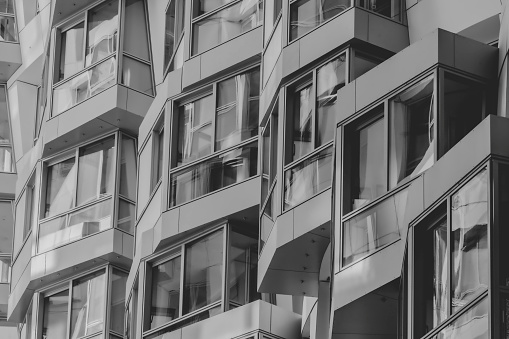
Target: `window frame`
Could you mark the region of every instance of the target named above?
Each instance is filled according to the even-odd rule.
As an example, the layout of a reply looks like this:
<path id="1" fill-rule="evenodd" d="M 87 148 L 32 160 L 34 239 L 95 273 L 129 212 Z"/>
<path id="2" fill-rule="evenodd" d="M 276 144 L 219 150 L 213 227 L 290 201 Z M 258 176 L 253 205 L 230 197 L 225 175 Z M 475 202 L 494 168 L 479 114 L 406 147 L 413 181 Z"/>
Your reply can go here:
<path id="1" fill-rule="evenodd" d="M 231 0 L 225 4 L 219 6 L 214 9 L 200 15 L 194 16 L 196 1 L 200 0 L 194 0 L 190 3 L 191 9 L 190 37 L 189 51 L 189 56 L 194 57 L 200 55 L 232 40 L 238 37 L 256 29 L 263 26 L 263 20 L 258 19 L 258 24 L 253 28 L 239 34 L 234 37 L 216 45 L 199 52 L 193 50 L 195 29 L 194 31 L 195 24 L 223 10 L 236 5 L 240 3 L 245 0 Z M 264 14 L 264 0 L 256 0 L 258 9 L 257 12 L 259 17 L 261 12 L 262 17 Z M 260 12 L 260 2 L 262 7 Z"/>
<path id="2" fill-rule="evenodd" d="M 419 239 L 415 236 L 435 229 L 440 220 L 446 219 L 447 227 L 447 249 L 446 254 L 447 258 L 447 284 L 446 289 L 448 293 L 447 306 L 447 315 L 444 320 L 424 334 L 416 333 L 416 326 L 414 325 L 412 331 L 414 336 L 425 339 L 431 339 L 462 315 L 469 311 L 492 294 L 491 287 L 493 284 L 493 268 L 488 264 L 488 277 L 489 281 L 487 289 L 482 292 L 471 300 L 466 302 L 462 307 L 455 311 L 452 308 L 452 295 L 453 285 L 452 281 L 453 257 L 453 249 L 454 239 L 452 235 L 452 200 L 455 195 L 469 184 L 471 180 L 485 171 L 487 178 L 486 188 L 487 231 L 488 255 L 492 261 L 494 245 L 493 240 L 493 228 L 494 222 L 492 214 L 494 203 L 494 194 L 492 185 L 495 177 L 493 160 L 489 159 L 480 163 L 452 187 L 447 192 L 440 200 L 436 202 L 422 215 L 414 221 L 410 223 L 409 227 L 414 230 L 410 239 L 412 246 L 412 254 L 409 260 L 413 269 L 408 271 L 411 276 L 409 289 L 413 300 L 420 291 L 415 287 L 422 282 L 416 280 L 416 271 L 421 266 L 417 266 L 415 251 L 416 245 Z M 412 321 L 417 322 L 415 310 L 417 306 L 414 301 L 412 308 Z M 489 323 L 492 323 L 494 314 L 491 307 L 488 313 Z"/>
<path id="3" fill-rule="evenodd" d="M 183 16 L 181 19 L 175 21 L 173 29 L 175 33 L 180 23 L 182 26 L 182 31 L 176 40 L 174 36 L 174 48 L 171 55 L 170 55 L 166 64 L 166 55 L 164 52 L 163 77 L 167 75 L 171 71 L 176 70 L 174 63 L 177 52 L 180 47 L 185 48 L 184 44 L 185 44 L 184 40 L 186 28 L 186 18 L 187 18 L 185 6 L 185 0 L 169 0 L 166 6 L 165 13 L 165 17 L 167 16 L 170 6 L 173 1 L 175 2 L 175 18 L 178 18 L 178 15 L 182 10 Z M 167 28 L 165 23 L 165 35 Z"/>
<path id="4" fill-rule="evenodd" d="M 228 283 L 230 267 L 230 237 L 231 233 L 243 234 L 235 231 L 234 224 L 227 221 L 221 221 L 216 225 L 198 233 L 187 239 L 180 242 L 163 253 L 155 255 L 151 258 L 147 259 L 144 264 L 145 275 L 143 291 L 137 293 L 143 293 L 144 308 L 141 328 L 142 338 L 146 338 L 158 332 L 162 331 L 180 323 L 185 325 L 185 321 L 191 318 L 214 308 L 220 306 L 220 313 L 224 313 L 234 308 L 230 308 L 229 289 Z M 186 262 L 186 249 L 206 237 L 220 231 L 222 232 L 222 245 L 223 255 L 222 259 L 221 288 L 221 299 L 187 313 L 183 315 L 184 299 L 184 287 L 186 276 L 185 268 Z M 176 318 L 151 329 L 150 326 L 151 309 L 152 305 L 152 286 L 153 268 L 160 265 L 180 257 L 181 263 L 179 301 L 179 317 Z M 245 301 L 245 305 L 249 303 L 249 290 L 246 290 Z M 249 270 L 246 270 L 246 284 L 249 284 Z M 248 262 L 245 265 L 252 265 L 254 261 Z M 252 239 L 258 243 L 257 238 Z M 257 262 L 257 256 L 253 259 Z"/>
<path id="5" fill-rule="evenodd" d="M 1 43 L 14 43 L 19 44 L 19 33 L 18 29 L 17 16 L 16 1 L 14 0 L 9 0 L 12 1 L 13 13 L 1 12 L 0 13 L 0 17 L 8 17 L 13 19 L 14 20 L 15 40 L 13 41 L 1 41 Z"/>
<path id="6" fill-rule="evenodd" d="M 171 209 L 184 205 L 196 200 L 210 195 L 239 183 L 233 184 L 202 195 L 184 202 L 171 205 L 172 197 L 171 181 L 173 176 L 200 163 L 204 163 L 215 157 L 228 153 L 236 149 L 240 149 L 253 143 L 257 142 L 259 138 L 260 128 L 257 123 L 258 130 L 257 134 L 235 144 L 220 150 L 216 150 L 216 136 L 218 100 L 218 84 L 224 81 L 240 75 L 246 75 L 251 72 L 258 71 L 260 75 L 260 86 L 261 84 L 261 69 L 260 64 L 255 64 L 244 67 L 235 73 L 230 73 L 203 87 L 189 94 L 175 97 L 169 106 L 172 112 L 168 112 L 170 120 L 170 132 L 168 130 L 170 143 L 169 171 L 168 176 L 169 180 L 168 185 L 168 208 Z M 213 115 L 211 122 L 211 152 L 206 155 L 178 165 L 178 156 L 179 122 L 181 118 L 180 109 L 187 104 L 194 102 L 209 96 L 212 96 L 213 105 L 209 108 Z M 260 100 L 262 90 L 258 88 L 258 100 Z M 243 182 L 257 176 L 258 172 L 252 176 L 243 180 Z"/>
<path id="7" fill-rule="evenodd" d="M 10 136 L 10 141 L 0 141 L 0 149 L 6 148 L 10 149 L 11 165 L 11 170 L 7 172 L 0 171 L 0 173 L 16 173 L 17 171 L 13 143 L 13 136 L 11 123 L 10 112 L 9 101 L 9 97 L 6 83 L 0 83 L 0 91 L 3 91 L 5 94 L 6 115 Z"/>
<path id="8" fill-rule="evenodd" d="M 284 5 L 283 4 L 284 0 L 263 0 L 263 19 L 264 17 L 263 25 L 264 29 L 263 36 L 264 37 L 263 42 L 263 50 L 262 54 L 265 54 L 265 50 L 266 50 L 269 44 L 269 43 L 272 39 L 272 37 L 277 26 L 283 15 L 283 9 Z M 274 16 L 275 12 L 274 11 L 270 17 L 272 22 L 272 27 L 268 35 L 266 35 L 265 26 L 265 22 L 269 16 L 267 16 L 266 8 L 267 10 L 266 2 L 271 1 L 275 2 L 276 1 L 280 1 L 281 3 L 281 8 L 278 14 Z"/>
<path id="9" fill-rule="evenodd" d="M 151 187 L 151 195 L 162 184 L 164 168 L 165 156 L 164 156 L 167 152 L 165 149 L 165 140 L 166 136 L 164 114 L 165 109 L 163 108 L 160 119 L 155 125 L 154 129 L 152 131 L 152 163 L 150 183 Z M 161 163 L 158 163 L 160 159 Z"/>

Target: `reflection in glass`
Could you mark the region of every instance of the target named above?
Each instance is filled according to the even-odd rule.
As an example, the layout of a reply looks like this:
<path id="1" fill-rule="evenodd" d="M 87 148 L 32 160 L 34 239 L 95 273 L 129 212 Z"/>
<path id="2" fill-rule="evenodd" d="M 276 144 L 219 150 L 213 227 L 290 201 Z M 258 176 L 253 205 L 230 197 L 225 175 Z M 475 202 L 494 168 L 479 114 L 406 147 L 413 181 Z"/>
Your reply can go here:
<path id="1" fill-rule="evenodd" d="M 136 148 L 134 139 L 122 135 L 121 149 L 120 162 L 120 177 L 119 194 L 133 201 L 137 200 L 136 199 Z"/>
<path id="2" fill-rule="evenodd" d="M 282 9 L 282 0 L 266 0 L 264 4 L 265 8 L 264 23 L 264 42 L 267 43 L 271 33 Z"/>
<path id="3" fill-rule="evenodd" d="M 487 227 L 488 220 L 487 189 L 488 173 L 486 169 L 473 178 L 452 197 L 451 207 L 452 219 L 452 250 L 453 264 L 451 276 L 452 281 L 452 310 L 455 312 L 479 295 L 488 289 L 489 279 L 489 257 Z"/>
<path id="4" fill-rule="evenodd" d="M 102 331 L 104 314 L 105 290 L 105 275 L 103 270 L 92 275 L 73 281 L 71 313 L 71 331 L 70 329 L 71 338 L 77 338 L 93 334 Z"/>
<path id="5" fill-rule="evenodd" d="M 121 83 L 128 87 L 129 87 L 146 94 L 153 95 L 152 75 L 151 68 L 149 64 L 138 61 L 125 55 L 124 54 L 123 61 L 123 68 L 121 80 Z"/>
<path id="6" fill-rule="evenodd" d="M 386 182 L 384 166 L 384 119 L 378 119 L 378 120 L 356 131 L 355 135 L 351 142 L 355 143 L 352 152 L 352 178 L 351 187 L 352 191 L 351 202 L 351 209 L 355 210 L 386 192 Z"/>
<path id="7" fill-rule="evenodd" d="M 115 156 L 115 138 L 111 137 L 100 142 L 82 147 L 79 152 L 78 171 L 77 206 L 96 200 L 113 193 L 114 183 L 114 173 L 116 157 Z"/>
<path id="8" fill-rule="evenodd" d="M 347 8 L 351 6 L 351 0 L 299 0 L 290 4 L 290 41 L 291 41 L 305 34 L 321 24 L 347 9 Z"/>
<path id="9" fill-rule="evenodd" d="M 296 92 L 294 96 L 293 119 L 293 161 L 294 161 L 307 154 L 312 150 L 313 144 L 313 117 L 312 113 L 313 109 L 312 88 L 314 86 L 310 85 Z"/>
<path id="10" fill-rule="evenodd" d="M 400 0 L 356 0 L 356 6 L 361 7 L 379 14 L 384 16 L 398 21 L 402 21 L 401 14 Z"/>
<path id="11" fill-rule="evenodd" d="M 43 323 L 42 328 L 42 338 L 61 339 L 67 339 L 68 304 L 69 300 L 69 290 L 66 290 L 59 293 L 44 298 Z"/>
<path id="12" fill-rule="evenodd" d="M 227 4 L 236 0 L 193 0 L 193 18 L 197 17 L 208 12 Z"/>
<path id="13" fill-rule="evenodd" d="M 193 46 L 192 50 L 193 54 L 201 53 L 233 38 L 256 27 L 262 23 L 263 17 L 262 5 L 263 1 L 259 0 L 243 0 L 231 6 L 213 14 L 199 21 L 193 25 Z"/>
<path id="14" fill-rule="evenodd" d="M 149 50 L 147 29 L 145 12 L 144 1 L 140 0 L 127 0 L 125 6 L 125 15 L 123 27 L 124 31 L 123 35 L 124 39 L 123 51 L 144 60 L 149 61 Z"/>
<path id="15" fill-rule="evenodd" d="M 171 0 L 166 13 L 164 54 L 164 68 L 165 70 L 172 59 L 174 65 L 169 67 L 176 70 L 180 64 L 180 51 L 183 55 L 183 43 L 181 42 L 184 32 L 185 0 Z"/>
<path id="16" fill-rule="evenodd" d="M 423 80 L 403 93 L 396 96 L 390 103 L 391 114 L 390 119 L 391 126 L 390 139 L 390 173 L 389 177 L 390 187 L 394 187 L 406 177 L 412 177 L 421 173 L 433 165 L 434 161 L 434 112 L 433 103 L 434 99 L 433 80 L 433 75 Z"/>
<path id="17" fill-rule="evenodd" d="M 118 0 L 109 1 L 88 11 L 87 40 L 85 61 L 87 67 L 101 60 L 115 52 L 116 52 L 118 28 Z"/>
<path id="18" fill-rule="evenodd" d="M 400 238 L 400 230 L 406 209 L 408 191 L 404 190 L 392 196 L 368 210 L 350 219 L 344 223 L 343 238 L 343 266 L 348 265 L 364 257 L 382 247 Z"/>
<path id="19" fill-rule="evenodd" d="M 216 132 L 216 150 L 221 150 L 235 145 L 258 134 L 258 122 L 259 90 L 260 85 L 259 83 L 260 71 L 257 69 L 247 73 L 239 75 L 221 82 L 217 86 L 217 109 Z"/>
<path id="20" fill-rule="evenodd" d="M 329 187 L 332 182 L 332 148 L 330 147 L 314 155 L 285 172 L 284 205 L 285 209 L 292 207 Z"/>
<path id="21" fill-rule="evenodd" d="M 102 231 L 110 227 L 111 223 L 111 198 L 91 206 L 82 209 L 69 215 L 69 242 L 87 235 Z"/>
<path id="22" fill-rule="evenodd" d="M 84 66 L 84 62 L 83 58 L 84 54 L 83 47 L 84 49 L 84 40 L 85 36 L 84 27 L 84 22 L 81 22 L 73 27 L 60 34 L 60 57 L 59 61 L 60 65 L 59 70 L 59 76 L 58 81 L 62 80 L 82 70 Z"/>
<path id="23" fill-rule="evenodd" d="M 12 151 L 11 147 L 0 147 L 0 172 L 14 172 L 13 163 L 12 159 L 13 159 Z"/>
<path id="24" fill-rule="evenodd" d="M 335 119 L 336 113 L 336 103 L 338 90 L 345 86 L 346 78 L 346 55 L 341 55 L 339 58 L 335 59 L 318 69 L 317 74 L 317 110 L 316 123 L 317 127 L 316 134 L 316 148 L 328 142 L 333 140 L 335 127 L 336 123 Z"/>
<path id="25" fill-rule="evenodd" d="M 135 205 L 130 202 L 126 201 L 122 199 L 119 199 L 118 211 L 117 228 L 122 230 L 128 233 L 133 234 L 134 230 L 135 218 Z"/>
<path id="26" fill-rule="evenodd" d="M 229 238 L 230 242 L 229 252 L 228 273 L 229 303 L 230 307 L 236 307 L 241 306 L 252 301 L 256 298 L 257 294 L 256 288 L 257 284 L 257 238 L 251 237 L 232 231 Z"/>
<path id="27" fill-rule="evenodd" d="M 44 222 L 39 225 L 38 240 L 38 251 L 43 252 L 56 246 L 63 243 L 67 242 L 68 235 L 63 235 L 66 227 L 66 217 L 65 216 L 57 218 Z"/>
<path id="28" fill-rule="evenodd" d="M 53 91 L 53 110 L 52 115 L 55 116 L 98 93 L 99 93 L 113 85 L 116 81 L 116 57 L 114 56 L 98 64 L 83 73 L 60 84 Z"/>
<path id="29" fill-rule="evenodd" d="M 186 247 L 185 266 L 184 292 L 183 307 L 183 313 L 186 314 L 210 304 L 221 300 L 222 295 L 223 255 L 223 231 L 219 230 Z"/>
<path id="30" fill-rule="evenodd" d="M 436 337 L 436 339 L 486 339 L 490 338 L 489 331 L 489 324 L 488 317 L 489 303 L 486 297 L 482 301 L 456 319 L 453 323 L 444 328 Z"/>
<path id="31" fill-rule="evenodd" d="M 116 269 L 112 269 L 111 286 L 110 309 L 110 330 L 120 334 L 123 333 L 124 326 L 125 306 L 125 298 L 126 290 L 127 274 L 123 272 Z"/>
<path id="32" fill-rule="evenodd" d="M 179 165 L 190 162 L 211 153 L 212 151 L 212 122 L 214 118 L 214 112 L 212 108 L 214 105 L 214 100 L 212 94 L 205 97 L 184 105 L 179 108 L 179 128 L 178 151 L 178 157 L 177 161 Z"/>
<path id="33" fill-rule="evenodd" d="M 368 71 L 372 69 L 382 62 L 380 60 L 357 51 L 354 52 L 353 68 L 351 71 L 352 77 L 351 81 L 356 79 Z"/>
<path id="34" fill-rule="evenodd" d="M 15 18 L 12 16 L 5 16 L 0 14 L 0 41 L 11 42 L 16 42 L 17 40 L 17 35 L 15 23 Z"/>
<path id="35" fill-rule="evenodd" d="M 3 256 L 0 260 L 0 283 L 9 283 L 10 279 L 10 266 L 11 262 L 9 258 L 5 258 Z"/>
<path id="36" fill-rule="evenodd" d="M 3 13 L 14 14 L 14 0 L 1 0 L 0 3 L 0 13 Z"/>
<path id="37" fill-rule="evenodd" d="M 150 310 L 150 330 L 177 318 L 180 316 L 179 309 L 180 287 L 181 265 L 181 257 L 178 256 L 152 268 L 152 281 L 151 292 L 152 298 Z"/>
<path id="38" fill-rule="evenodd" d="M 191 200 L 201 196 L 247 179 L 257 174 L 257 143 L 253 143 L 214 157 L 203 162 L 185 169 L 172 175 L 170 180 L 171 184 L 171 207 Z"/>
<path id="39" fill-rule="evenodd" d="M 75 186 L 75 159 L 72 158 L 48 167 L 47 171 L 45 207 L 45 218 L 67 210 L 74 206 Z"/>

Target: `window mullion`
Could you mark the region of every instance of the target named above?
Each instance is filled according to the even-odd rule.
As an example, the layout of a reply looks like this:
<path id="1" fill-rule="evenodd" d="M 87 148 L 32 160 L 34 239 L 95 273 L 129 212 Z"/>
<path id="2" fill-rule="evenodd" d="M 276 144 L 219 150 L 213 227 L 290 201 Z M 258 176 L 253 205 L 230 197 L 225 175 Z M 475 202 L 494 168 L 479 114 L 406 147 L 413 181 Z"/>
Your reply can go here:
<path id="1" fill-rule="evenodd" d="M 116 160 L 114 166 L 114 171 L 115 175 L 114 182 L 114 188 L 112 194 L 112 219 L 113 219 L 111 224 L 112 228 L 116 228 L 118 219 L 117 217 L 117 213 L 119 206 L 119 200 L 120 194 L 119 190 L 120 184 L 120 163 L 121 159 L 122 143 L 123 139 L 122 134 L 116 132 L 115 137 L 115 158 Z"/>
<path id="2" fill-rule="evenodd" d="M 216 146 L 215 148 L 216 141 L 215 143 L 216 138 L 216 134 L 217 112 L 217 99 L 218 101 L 217 94 L 217 82 L 213 84 L 212 94 L 213 98 L 213 113 L 211 137 L 211 154 L 215 152 Z"/>
<path id="3" fill-rule="evenodd" d="M 452 244 L 453 246 L 452 239 L 452 231 L 451 233 L 452 228 L 451 213 L 450 213 L 452 205 L 451 201 L 452 197 L 450 195 L 447 199 L 447 209 L 446 213 L 447 223 L 447 245 L 448 243 L 446 254 L 448 268 L 447 266 L 447 287 L 446 285 L 448 295 L 447 296 L 447 312 L 446 316 L 448 317 L 451 315 L 452 305 L 452 280 L 451 282 L 452 276 Z"/>
<path id="4" fill-rule="evenodd" d="M 75 171 L 74 178 L 74 203 L 73 208 L 78 206 L 78 200 L 77 202 L 78 196 L 78 183 L 79 163 L 79 155 L 80 147 L 77 147 L 75 153 L 75 163 L 74 165 L 76 169 Z"/>
<path id="5" fill-rule="evenodd" d="M 390 140 L 389 133 L 391 133 L 389 119 L 390 119 L 389 104 L 388 98 L 383 102 L 384 108 L 384 116 L 383 114 L 384 122 L 384 137 L 383 135 L 384 141 L 384 162 L 383 166 L 385 173 L 385 183 L 384 192 L 388 191 L 390 184 L 389 161 L 390 144 Z"/>
<path id="6" fill-rule="evenodd" d="M 317 70 L 315 69 L 312 74 L 312 82 L 311 86 L 312 86 L 311 94 L 312 110 L 311 115 L 312 121 L 312 125 L 311 129 L 313 134 L 311 140 L 311 148 L 313 151 L 316 147 L 317 142 L 316 141 L 318 135 L 317 130 L 317 126 L 316 122 L 317 118 L 316 114 L 317 110 L 316 94 L 317 90 Z"/>
<path id="7" fill-rule="evenodd" d="M 69 293 L 68 294 L 68 304 L 67 323 L 67 331 L 66 329 L 67 334 L 66 338 L 70 338 L 71 332 L 71 328 L 72 322 L 71 324 L 72 314 L 72 304 L 73 282 L 71 279 L 68 284 L 69 285 L 68 288 Z"/>
<path id="8" fill-rule="evenodd" d="M 223 287 L 222 292 L 222 312 L 226 312 L 229 308 L 229 289 L 228 287 L 229 283 L 228 278 L 229 250 L 228 252 L 229 244 L 229 233 L 231 229 L 229 223 L 226 223 L 223 228 L 223 250 L 224 248 L 223 255 L 223 279 L 222 283 Z"/>
<path id="9" fill-rule="evenodd" d="M 184 294 L 184 287 L 185 267 L 185 246 L 183 243 L 181 246 L 181 253 L 180 257 L 181 263 L 181 270 L 180 285 L 179 306 L 179 317 L 182 317 L 183 315 Z"/>
<path id="10" fill-rule="evenodd" d="M 112 267 L 108 266 L 103 274 L 106 274 L 105 285 L 104 284 L 102 292 L 106 291 L 106 297 L 102 299 L 104 303 L 103 306 L 104 321 L 103 324 L 103 338 L 108 338 L 108 332 L 110 327 L 109 322 L 110 324 L 111 315 L 108 311 L 108 305 L 111 305 L 112 285 Z"/>
<path id="11" fill-rule="evenodd" d="M 88 34 L 88 11 L 89 10 L 85 11 L 84 20 L 84 26 L 83 49 L 83 62 L 82 66 L 83 66 L 82 70 L 86 68 L 86 56 L 87 52 Z"/>

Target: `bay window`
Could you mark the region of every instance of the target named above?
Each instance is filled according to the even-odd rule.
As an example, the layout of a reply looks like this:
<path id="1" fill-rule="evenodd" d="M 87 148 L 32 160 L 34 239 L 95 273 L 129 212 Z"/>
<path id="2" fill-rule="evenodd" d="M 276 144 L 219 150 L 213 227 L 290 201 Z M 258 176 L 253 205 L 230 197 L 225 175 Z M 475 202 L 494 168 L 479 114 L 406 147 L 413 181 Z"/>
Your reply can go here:
<path id="1" fill-rule="evenodd" d="M 0 3 L 0 41 L 11 42 L 17 42 L 17 30 L 15 22 L 14 0 L 2 0 Z"/>
<path id="2" fill-rule="evenodd" d="M 127 274 L 122 271 L 112 268 L 107 268 L 73 280 L 55 292 L 44 293 L 42 316 L 42 338 L 62 339 L 95 338 L 121 338 L 123 325 L 125 284 L 127 279 Z M 107 313 L 111 314 L 109 320 L 110 326 L 109 330 L 105 325 Z M 106 304 L 110 293 L 110 305 Z"/>
<path id="3" fill-rule="evenodd" d="M 135 171 L 130 169 L 136 168 L 135 157 L 135 144 L 133 139 L 118 133 L 114 135 L 93 143 L 79 147 L 73 152 L 68 152 L 64 155 L 54 160 L 47 160 L 43 174 L 45 184 L 42 196 L 44 201 L 38 233 L 38 251 L 43 252 L 53 248 L 112 227 L 112 216 L 115 204 L 119 204 L 116 227 L 132 234 L 134 223 L 134 193 Z M 121 164 L 117 167 L 117 154 L 119 147 L 121 151 Z M 119 179 L 119 193 L 115 195 L 115 183 Z"/>
<path id="4" fill-rule="evenodd" d="M 164 68 L 166 70 L 172 70 L 180 68 L 183 66 L 184 58 L 184 43 L 183 38 L 184 34 L 185 12 L 185 0 L 170 0 L 170 1 L 166 10 L 165 31 Z"/>
<path id="5" fill-rule="evenodd" d="M 11 139 L 11 132 L 9 116 L 7 97 L 7 91 L 5 85 L 0 85 L 0 172 L 14 172 L 14 167 L 12 150 Z"/>
<path id="6" fill-rule="evenodd" d="M 152 95 L 153 89 L 146 17 L 145 5 L 143 0 L 108 0 L 83 12 L 70 21 L 61 25 L 56 29 L 55 52 L 55 63 L 53 79 L 52 116 L 59 114 L 79 103 L 101 92 L 119 82 L 138 91 Z M 123 9 L 125 13 L 123 51 L 119 54 L 119 13 Z M 123 57 L 122 69 L 118 77 L 118 58 Z"/>
<path id="7" fill-rule="evenodd" d="M 144 338 L 163 338 L 166 333 L 207 318 L 217 314 L 246 304 L 259 298 L 256 288 L 257 260 L 257 234 L 247 234 L 244 227 L 238 227 L 227 224 L 197 239 L 183 244 L 173 250 L 171 256 L 155 262 L 149 265 L 145 295 L 149 309 L 145 311 L 144 326 Z"/>
<path id="8" fill-rule="evenodd" d="M 258 132 L 259 69 L 255 69 L 230 78 L 213 85 L 211 92 L 207 92 L 199 97 L 180 104 L 176 107 L 174 117 L 177 121 L 173 124 L 178 128 L 175 132 L 172 162 L 173 166 L 170 174 L 171 194 L 171 206 L 177 205 L 254 176 L 257 172 L 257 150 L 256 139 Z"/>
<path id="9" fill-rule="evenodd" d="M 263 21 L 263 0 L 225 0 L 223 1 L 193 0 L 192 39 L 192 55 L 201 53 L 225 42 L 261 25 Z"/>
<path id="10" fill-rule="evenodd" d="M 479 306 L 487 303 L 487 294 L 490 278 L 489 263 L 488 230 L 488 170 L 484 167 L 459 189 L 447 198 L 449 202 L 444 204 L 417 225 L 414 238 L 415 286 L 414 295 L 416 308 L 415 317 L 415 336 L 420 337 L 436 328 L 441 327 L 439 337 L 446 333 L 457 333 L 450 338 L 475 338 L 479 336 L 470 336 L 465 329 L 459 328 L 461 324 L 467 325 L 462 319 L 469 316 L 472 312 L 477 313 Z M 480 326 L 474 331 L 487 334 L 487 315 L 479 318 L 476 322 Z M 463 312 L 462 316 L 447 326 L 440 326 L 452 315 L 459 312 Z M 474 330 L 469 324 L 466 328 Z M 487 311 L 484 305 L 482 313 Z M 485 300 L 477 303 L 480 298 Z"/>

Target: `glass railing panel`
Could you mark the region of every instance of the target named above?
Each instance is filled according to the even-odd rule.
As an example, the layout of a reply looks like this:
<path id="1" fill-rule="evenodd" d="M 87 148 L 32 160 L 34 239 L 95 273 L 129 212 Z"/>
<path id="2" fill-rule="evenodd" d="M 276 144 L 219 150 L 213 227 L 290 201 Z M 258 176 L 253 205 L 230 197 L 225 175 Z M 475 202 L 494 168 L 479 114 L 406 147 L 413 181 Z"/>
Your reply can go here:
<path id="1" fill-rule="evenodd" d="M 359 214 L 344 223 L 343 230 L 343 266 L 348 265 L 374 252 L 380 248 L 393 242 L 400 238 L 400 234 L 399 230 L 404 218 L 404 214 L 406 209 L 408 190 L 405 189 L 379 203 L 366 211 Z"/>
<path id="2" fill-rule="evenodd" d="M 489 338 L 489 321 L 488 317 L 489 303 L 487 297 L 482 301 L 456 319 L 456 320 L 446 327 L 433 338 L 436 339 L 472 339 Z"/>
<path id="3" fill-rule="evenodd" d="M 213 157 L 202 162 L 175 173 L 171 175 L 171 206 L 178 205 L 212 192 L 247 179 L 257 174 L 257 142 L 255 142 Z"/>
<path id="4" fill-rule="evenodd" d="M 286 210 L 304 201 L 331 186 L 332 180 L 332 160 L 333 148 L 329 147 L 309 157 L 292 168 L 285 171 L 284 192 L 284 206 Z"/>
<path id="5" fill-rule="evenodd" d="M 114 56 L 96 65 L 82 73 L 68 80 L 54 88 L 53 95 L 53 116 L 57 115 L 79 103 L 101 92 L 116 83 L 116 57 Z"/>
<path id="6" fill-rule="evenodd" d="M 201 53 L 233 38 L 258 26 L 262 23 L 263 19 L 262 1 L 244 0 L 209 16 L 199 21 L 193 25 L 193 54 Z"/>

